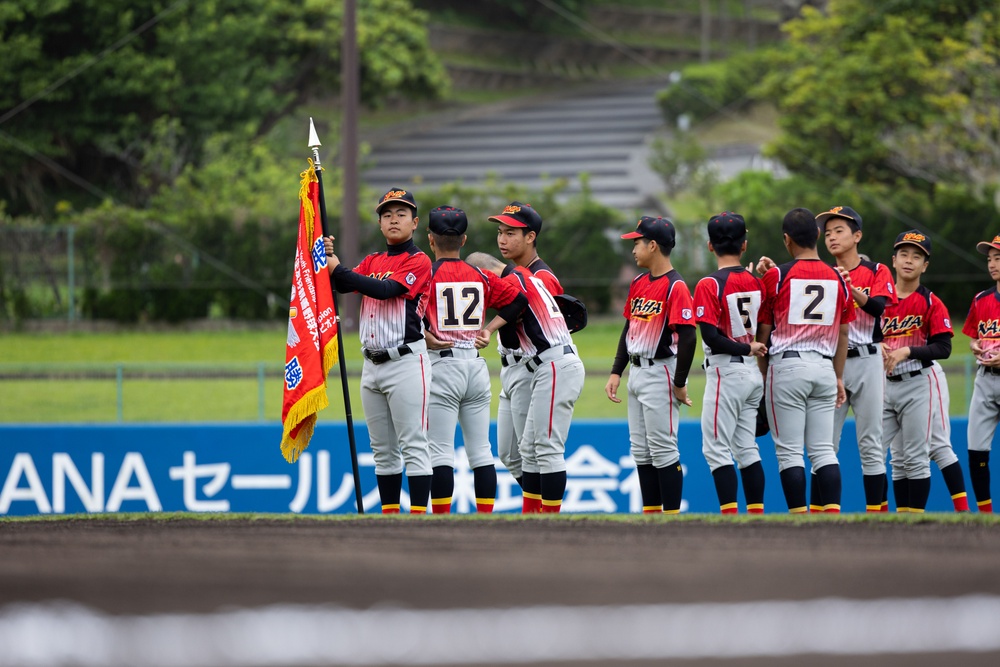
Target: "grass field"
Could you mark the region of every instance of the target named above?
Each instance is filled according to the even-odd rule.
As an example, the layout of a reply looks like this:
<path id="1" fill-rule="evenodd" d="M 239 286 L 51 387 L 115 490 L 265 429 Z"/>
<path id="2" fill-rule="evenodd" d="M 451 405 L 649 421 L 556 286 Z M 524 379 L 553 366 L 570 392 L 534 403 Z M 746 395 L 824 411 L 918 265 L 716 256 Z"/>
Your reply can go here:
<path id="1" fill-rule="evenodd" d="M 261 330 L 43 334 L 0 334 L 0 423 L 213 422 L 280 421 L 285 328 L 276 327 Z M 603 392 L 622 326 L 619 318 L 598 319 L 573 337 L 588 372 L 583 394 L 575 407 L 577 416 L 602 419 L 627 419 L 626 403 L 612 404 Z M 951 414 L 966 415 L 971 389 L 968 360 L 961 356 L 965 343 L 956 343 L 956 354 L 946 366 L 952 398 Z M 344 339 L 352 412 L 356 420 L 364 419 L 359 390 L 361 362 L 357 334 L 347 334 Z M 695 406 L 682 409 L 682 417 L 699 418 L 705 376 L 700 367 L 702 356 L 699 343 L 688 387 Z M 343 420 L 345 416 L 339 371 L 335 366 L 329 381 L 330 406 L 320 413 L 320 419 Z M 485 354 L 493 378 L 494 396 L 499 392 L 499 361 L 494 349 Z"/>

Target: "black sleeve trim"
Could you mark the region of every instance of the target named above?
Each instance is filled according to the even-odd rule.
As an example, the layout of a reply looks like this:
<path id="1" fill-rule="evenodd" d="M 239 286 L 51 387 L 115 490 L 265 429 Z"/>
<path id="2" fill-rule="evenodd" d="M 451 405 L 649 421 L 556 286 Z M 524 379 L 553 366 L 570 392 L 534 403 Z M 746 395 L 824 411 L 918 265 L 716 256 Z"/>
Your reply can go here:
<path id="1" fill-rule="evenodd" d="M 627 333 L 630 326 L 627 320 L 621 334 L 611 372 L 613 374 L 621 376 L 628 364 L 627 343 Z"/>
<path id="2" fill-rule="evenodd" d="M 886 302 L 886 297 L 882 296 L 876 296 L 874 297 L 869 297 L 865 305 L 860 307 L 863 311 L 875 317 L 880 317 L 885 310 Z"/>
<path id="3" fill-rule="evenodd" d="M 675 376 L 673 382 L 675 386 L 682 387 L 686 385 L 688 375 L 694 356 L 696 340 L 696 331 L 694 325 L 680 325 L 675 328 L 678 335 L 677 351 L 677 362 Z"/>
<path id="4" fill-rule="evenodd" d="M 751 348 L 749 344 L 738 342 L 722 334 L 716 326 L 705 322 L 699 322 L 699 328 L 703 341 L 711 350 L 712 354 L 726 354 L 740 356 L 750 356 Z"/>
<path id="5" fill-rule="evenodd" d="M 406 286 L 396 280 L 384 279 L 380 280 L 361 275 L 339 264 L 335 269 L 331 278 L 337 291 L 341 293 L 358 292 L 365 296 L 381 300 L 385 300 L 404 295 L 407 291 Z"/>
<path id="6" fill-rule="evenodd" d="M 524 294 L 519 293 L 512 302 L 498 309 L 497 314 L 508 323 L 516 321 L 517 318 L 528 305 L 528 299 Z"/>
<path id="7" fill-rule="evenodd" d="M 911 347 L 909 358 L 924 361 L 932 361 L 938 359 L 945 359 L 950 356 L 952 348 L 952 336 L 948 333 L 941 333 L 930 337 L 926 345 L 917 347 Z"/>

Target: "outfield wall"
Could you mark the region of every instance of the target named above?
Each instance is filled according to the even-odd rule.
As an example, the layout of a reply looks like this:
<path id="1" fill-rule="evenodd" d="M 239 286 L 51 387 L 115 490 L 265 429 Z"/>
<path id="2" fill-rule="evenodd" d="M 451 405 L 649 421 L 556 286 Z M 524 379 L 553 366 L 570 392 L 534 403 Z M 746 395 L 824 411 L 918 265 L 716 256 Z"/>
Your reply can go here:
<path id="1" fill-rule="evenodd" d="M 0 515 L 99 512 L 190 511 L 305 513 L 354 513 L 356 509 L 347 431 L 345 423 L 319 423 L 310 445 L 296 464 L 287 464 L 280 454 L 281 424 L 51 425 L 0 425 Z M 642 511 L 635 468 L 629 454 L 627 422 L 576 419 L 567 444 L 568 481 L 563 511 L 587 513 Z M 700 422 L 691 420 L 680 423 L 681 461 L 685 469 L 683 511 L 717 514 L 718 504 L 711 475 L 701 452 Z M 844 512 L 864 512 L 864 499 L 853 419 L 844 428 L 845 447 L 840 452 L 844 492 L 842 506 Z M 378 512 L 379 502 L 367 429 L 363 423 L 355 426 L 365 512 Z M 759 439 L 766 476 L 765 512 L 786 512 L 772 442 L 769 435 Z M 473 479 L 459 437 L 453 512 L 474 512 Z M 497 459 L 499 478 L 496 512 L 517 512 L 521 505 L 519 488 Z M 952 511 L 952 505 L 941 475 L 932 464 L 932 489 L 927 511 Z M 966 418 L 952 419 L 953 446 L 963 467 L 973 505 L 967 467 Z M 740 489 L 740 512 L 746 511 Z M 495 443 L 495 423 L 491 428 L 491 441 Z"/>

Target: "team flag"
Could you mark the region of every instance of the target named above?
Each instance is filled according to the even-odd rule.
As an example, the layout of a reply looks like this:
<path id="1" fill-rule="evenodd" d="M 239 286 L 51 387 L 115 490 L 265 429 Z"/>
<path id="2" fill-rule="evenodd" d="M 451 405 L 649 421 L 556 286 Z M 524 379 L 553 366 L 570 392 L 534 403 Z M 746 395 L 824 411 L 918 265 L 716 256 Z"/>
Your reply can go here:
<path id="1" fill-rule="evenodd" d="M 332 290 L 327 271 L 328 266 L 322 238 L 322 226 L 319 217 L 319 185 L 314 164 L 310 158 L 308 169 L 301 174 L 299 227 L 290 302 L 284 375 L 284 394 L 282 410 L 283 433 L 280 450 L 286 461 L 293 464 L 307 447 L 313 434 L 318 412 L 329 405 L 326 388 L 326 378 L 338 355 L 337 323 Z"/>

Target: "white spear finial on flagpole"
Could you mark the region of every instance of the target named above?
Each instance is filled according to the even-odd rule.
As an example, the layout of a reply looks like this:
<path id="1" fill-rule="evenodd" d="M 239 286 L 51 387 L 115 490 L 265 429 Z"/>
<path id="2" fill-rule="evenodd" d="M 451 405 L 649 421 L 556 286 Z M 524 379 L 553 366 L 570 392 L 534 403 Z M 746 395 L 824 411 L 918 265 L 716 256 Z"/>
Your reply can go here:
<path id="1" fill-rule="evenodd" d="M 322 145 L 318 137 L 312 117 L 310 117 L 309 122 L 310 129 L 309 130 L 309 140 L 308 147 L 313 150 L 314 164 L 317 169 L 321 168 L 318 148 Z"/>

